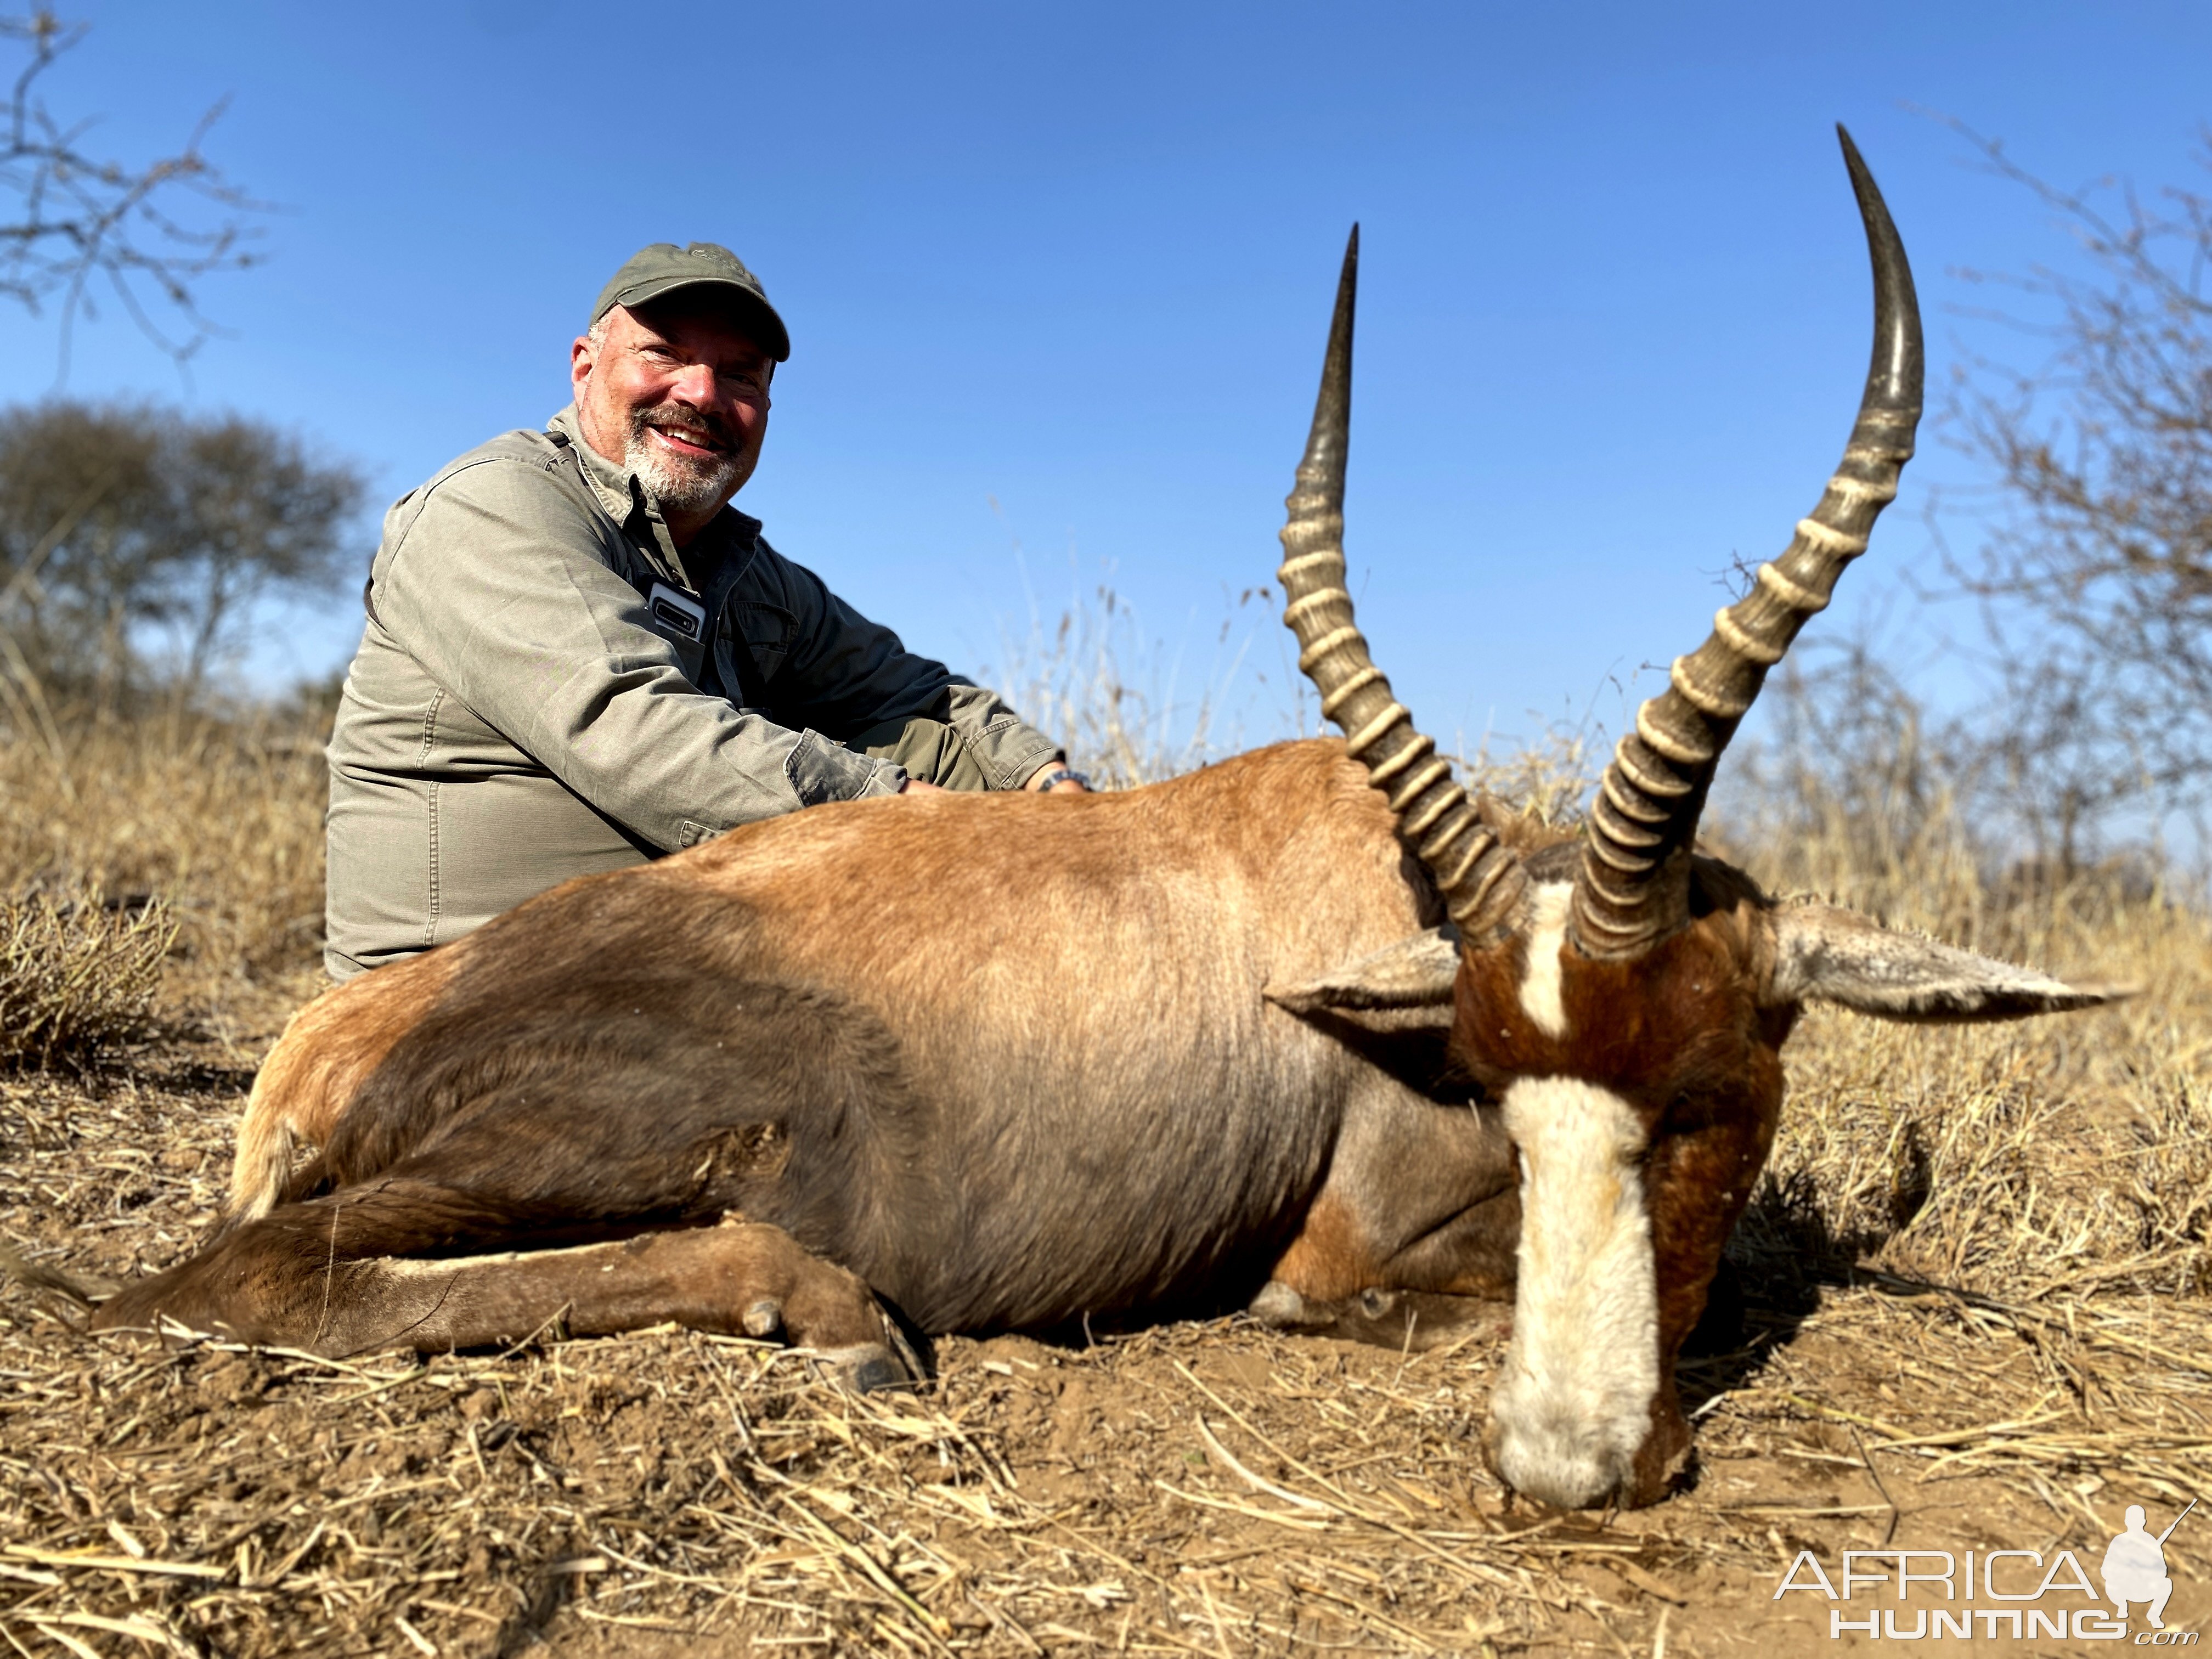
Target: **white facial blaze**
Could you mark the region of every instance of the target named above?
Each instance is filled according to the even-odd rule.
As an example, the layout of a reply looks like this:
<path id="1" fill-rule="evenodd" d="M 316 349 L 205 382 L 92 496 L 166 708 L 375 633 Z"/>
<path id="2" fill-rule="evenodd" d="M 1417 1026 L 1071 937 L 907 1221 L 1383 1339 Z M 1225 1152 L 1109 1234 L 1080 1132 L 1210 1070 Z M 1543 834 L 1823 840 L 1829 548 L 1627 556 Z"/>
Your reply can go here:
<path id="1" fill-rule="evenodd" d="M 1517 1081 L 1505 1094 L 1503 1120 L 1521 1155 L 1522 1212 L 1513 1334 L 1503 1376 L 1492 1398 L 1492 1446 L 1500 1474 L 1516 1490 L 1559 1508 L 1585 1507 L 1601 1501 L 1625 1480 L 1650 1427 L 1650 1407 L 1659 1384 L 1657 1306 L 1650 1225 L 1635 1158 L 1645 1145 L 1641 1126 L 1626 1102 L 1605 1090 L 1569 1079 Z"/>
<path id="2" fill-rule="evenodd" d="M 1566 1034 L 1567 1022 L 1562 999 L 1560 957 L 1573 891 L 1572 883 L 1560 882 L 1534 887 L 1528 901 L 1528 921 L 1526 935 L 1527 970 L 1520 991 L 1521 1007 L 1533 1023 L 1547 1036 L 1557 1040 Z"/>

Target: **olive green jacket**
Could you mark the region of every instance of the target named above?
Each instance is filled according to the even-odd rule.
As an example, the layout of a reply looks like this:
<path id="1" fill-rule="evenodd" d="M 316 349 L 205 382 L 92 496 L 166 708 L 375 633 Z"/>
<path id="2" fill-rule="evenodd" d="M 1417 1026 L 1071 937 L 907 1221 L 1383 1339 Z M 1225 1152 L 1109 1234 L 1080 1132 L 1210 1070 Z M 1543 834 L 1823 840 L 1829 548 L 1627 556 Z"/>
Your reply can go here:
<path id="1" fill-rule="evenodd" d="M 656 858 L 744 823 L 825 802 L 896 792 L 907 780 L 902 767 L 841 747 L 840 740 L 889 720 L 926 716 L 948 724 L 997 788 L 1017 788 L 1059 749 L 987 691 L 905 650 L 894 632 L 867 620 L 763 539 L 758 522 L 728 508 L 679 555 L 641 482 L 583 443 L 570 408 L 539 432 L 512 431 L 458 459 L 390 509 L 365 596 L 368 621 L 347 678 L 331 744 L 325 962 L 337 979 L 453 939 L 562 879 Z"/>

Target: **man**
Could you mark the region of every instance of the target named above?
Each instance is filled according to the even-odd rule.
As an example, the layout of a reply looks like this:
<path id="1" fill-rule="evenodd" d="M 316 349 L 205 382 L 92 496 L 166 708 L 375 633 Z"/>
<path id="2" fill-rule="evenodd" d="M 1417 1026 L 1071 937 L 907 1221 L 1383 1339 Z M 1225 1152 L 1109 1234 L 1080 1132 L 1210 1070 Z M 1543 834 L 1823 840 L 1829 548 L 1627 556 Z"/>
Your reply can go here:
<path id="1" fill-rule="evenodd" d="M 559 881 L 673 853 L 743 823 L 830 801 L 886 797 L 931 788 L 1081 790 L 1058 747 L 987 691 L 914 654 L 769 545 L 757 522 L 729 507 L 761 453 L 775 366 L 789 357 L 788 333 L 757 280 L 726 248 L 696 243 L 643 249 L 605 288 L 570 359 L 574 401 L 539 432 L 512 431 L 458 459 L 391 509 L 364 599 L 368 617 L 330 743 L 326 966 L 338 980 L 447 942 Z"/>

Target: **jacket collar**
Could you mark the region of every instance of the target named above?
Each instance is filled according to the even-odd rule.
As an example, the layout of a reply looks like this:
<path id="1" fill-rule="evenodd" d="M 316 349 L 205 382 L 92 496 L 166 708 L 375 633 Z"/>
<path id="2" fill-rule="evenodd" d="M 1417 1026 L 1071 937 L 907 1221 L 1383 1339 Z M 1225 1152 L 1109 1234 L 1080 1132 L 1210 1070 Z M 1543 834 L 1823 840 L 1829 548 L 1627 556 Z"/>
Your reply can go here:
<path id="1" fill-rule="evenodd" d="M 560 434 L 578 458 L 581 474 L 607 514 L 646 544 L 687 588 L 697 589 L 685 559 L 674 546 L 652 491 L 635 469 L 600 455 L 583 437 L 575 405 L 572 403 L 547 421 L 546 430 Z M 705 573 L 728 557 L 749 563 L 763 527 L 761 522 L 726 504 L 690 546 L 689 564 Z"/>

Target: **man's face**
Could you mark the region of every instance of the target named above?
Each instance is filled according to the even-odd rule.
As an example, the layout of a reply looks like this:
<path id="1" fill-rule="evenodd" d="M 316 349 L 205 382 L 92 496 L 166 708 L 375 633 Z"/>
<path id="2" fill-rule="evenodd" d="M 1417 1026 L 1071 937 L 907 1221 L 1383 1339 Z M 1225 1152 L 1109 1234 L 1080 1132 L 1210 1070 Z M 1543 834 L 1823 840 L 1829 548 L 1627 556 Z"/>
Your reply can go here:
<path id="1" fill-rule="evenodd" d="M 767 428 L 773 360 L 724 308 L 687 302 L 680 292 L 665 304 L 610 310 L 600 340 L 580 337 L 572 349 L 572 380 L 583 435 L 596 452 L 631 467 L 643 479 L 673 529 L 696 528 L 720 510 L 750 477 Z"/>

